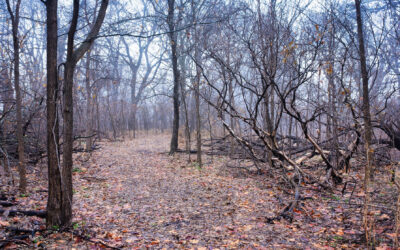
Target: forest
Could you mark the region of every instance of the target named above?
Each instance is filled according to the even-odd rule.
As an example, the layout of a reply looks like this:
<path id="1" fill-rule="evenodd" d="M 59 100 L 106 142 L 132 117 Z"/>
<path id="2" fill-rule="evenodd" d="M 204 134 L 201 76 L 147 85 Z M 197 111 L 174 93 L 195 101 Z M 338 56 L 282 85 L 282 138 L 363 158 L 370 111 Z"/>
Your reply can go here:
<path id="1" fill-rule="evenodd" d="M 0 249 L 331 249 L 400 249 L 400 0 L 60 0 L 0 0 Z"/>

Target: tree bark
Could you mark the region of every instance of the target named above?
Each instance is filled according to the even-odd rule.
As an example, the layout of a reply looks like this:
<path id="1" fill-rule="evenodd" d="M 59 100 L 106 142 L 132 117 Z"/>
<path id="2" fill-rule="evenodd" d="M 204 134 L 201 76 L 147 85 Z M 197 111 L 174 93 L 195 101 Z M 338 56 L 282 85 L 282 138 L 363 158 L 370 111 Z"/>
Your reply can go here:
<path id="1" fill-rule="evenodd" d="M 15 12 L 13 11 L 9 0 L 6 0 L 7 8 L 11 18 L 12 28 L 13 47 L 14 67 L 14 84 L 16 103 L 17 132 L 18 150 L 18 170 L 20 179 L 19 182 L 19 189 L 22 194 L 26 192 L 27 179 L 26 181 L 25 155 L 24 148 L 23 132 L 22 125 L 23 127 L 22 114 L 22 100 L 19 79 L 20 81 L 19 63 L 20 65 L 20 53 L 19 55 L 20 47 L 20 41 L 18 35 L 19 24 L 20 18 L 20 8 L 21 0 L 17 0 L 16 5 Z"/>
<path id="2" fill-rule="evenodd" d="M 202 160 L 201 137 L 201 127 L 200 104 L 200 87 L 201 67 L 200 69 L 201 61 L 199 47 L 199 34 L 197 25 L 196 24 L 194 35 L 195 49 L 196 69 L 196 75 L 194 85 L 195 91 L 194 96 L 195 94 L 195 101 L 196 123 L 196 137 L 197 159 L 197 163 L 201 169 L 202 165 Z M 192 0 L 192 6 L 193 16 L 195 16 L 194 0 L 193 2 Z M 193 21 L 197 21 L 195 17 Z"/>
<path id="3" fill-rule="evenodd" d="M 92 103 L 92 94 L 90 80 L 90 50 L 87 54 L 86 61 L 86 75 L 85 84 L 87 97 L 86 104 L 86 117 L 87 121 L 86 126 L 86 137 L 87 135 L 86 142 L 86 151 L 90 151 L 92 147 L 92 140 L 93 128 L 92 130 L 93 125 L 92 108 L 93 104 Z"/>
<path id="4" fill-rule="evenodd" d="M 202 167 L 202 158 L 201 139 L 201 125 L 200 106 L 200 93 L 199 95 L 200 89 L 200 74 L 198 69 L 196 69 L 197 74 L 196 72 L 195 92 L 195 100 L 196 106 L 195 104 L 196 114 L 196 137 L 197 143 L 196 141 L 197 155 L 197 162 L 200 168 Z"/>
<path id="5" fill-rule="evenodd" d="M 185 134 L 185 148 L 188 155 L 188 162 L 191 162 L 191 156 L 190 152 L 191 148 L 191 135 L 190 131 L 189 120 L 188 103 L 186 93 L 187 95 L 186 88 L 186 76 L 187 72 L 186 67 L 186 56 L 182 54 L 179 58 L 178 62 L 180 66 L 180 87 L 181 97 L 184 115 L 185 119 L 184 118 Z M 180 46 L 179 51 L 183 51 L 185 50 L 184 43 L 184 39 L 185 38 L 181 37 L 180 42 Z"/>
<path id="6" fill-rule="evenodd" d="M 1 137 L 1 140 L 6 141 L 7 139 L 7 135 L 10 133 L 12 125 L 6 118 L 12 109 L 14 100 L 13 97 L 13 90 L 9 72 L 8 67 L 8 63 L 7 65 L 4 61 L 1 66 L 0 73 L 0 81 L 2 90 L 0 94 L 0 99 L 4 102 L 3 107 L 3 111 L 2 109 L 1 115 L 3 122 Z M 4 169 L 6 177 L 12 177 L 12 184 L 13 182 L 13 176 L 10 170 L 9 161 L 7 151 L 4 147 L 0 146 L 0 153 L 2 156 Z"/>
<path id="7" fill-rule="evenodd" d="M 331 30 L 329 35 L 328 62 L 328 68 L 327 72 L 328 84 L 329 91 L 328 92 L 330 96 L 329 101 L 330 99 L 329 108 L 329 113 L 331 117 L 330 119 L 332 127 L 333 145 L 332 145 L 335 156 L 335 166 L 337 167 L 339 163 L 340 151 L 339 153 L 338 128 L 338 115 L 336 106 L 337 100 L 337 94 L 334 74 L 335 72 L 335 60 L 334 56 L 335 50 L 335 40 L 334 36 L 335 32 L 335 28 L 333 24 L 331 24 Z"/>
<path id="8" fill-rule="evenodd" d="M 63 113 L 63 120 L 64 124 L 63 135 L 64 133 L 63 142 L 63 157 L 62 180 L 62 200 L 61 204 L 62 210 L 61 218 L 63 227 L 68 227 L 72 218 L 72 190 L 73 186 L 72 181 L 72 171 L 73 161 L 72 157 L 73 143 L 73 77 L 75 68 L 77 61 L 74 60 L 73 54 L 74 38 L 78 22 L 79 8 L 79 0 L 73 0 L 73 14 L 70 28 L 68 33 L 67 48 L 67 56 L 64 71 L 64 79 L 63 100 L 64 104 Z"/>
<path id="9" fill-rule="evenodd" d="M 174 154 L 178 148 L 179 124 L 179 109 L 180 105 L 179 90 L 180 73 L 178 67 L 177 41 L 177 35 L 175 31 L 174 16 L 175 4 L 175 0 L 168 0 L 168 12 L 167 21 L 169 29 L 169 33 L 171 49 L 171 55 L 172 61 L 174 82 L 173 93 L 173 101 L 174 113 L 172 133 L 170 148 L 170 154 Z"/>
<path id="10" fill-rule="evenodd" d="M 188 160 L 190 163 L 191 159 L 190 153 L 191 147 L 191 137 L 190 133 L 189 120 L 188 107 L 185 92 L 186 92 L 185 88 L 185 84 L 183 78 L 182 79 L 180 82 L 181 86 L 180 87 L 181 91 L 181 95 L 183 107 L 185 118 L 185 144 L 186 150 L 188 154 Z"/>
<path id="11" fill-rule="evenodd" d="M 57 29 L 58 31 L 57 12 L 58 0 L 46 0 L 46 6 L 47 18 L 46 22 L 47 30 L 47 99 L 46 103 L 47 109 L 47 140 L 48 174 L 48 190 L 49 190 L 47 206 L 47 212 L 46 223 L 48 228 L 55 226 L 61 225 L 61 199 L 62 195 L 61 184 L 61 177 L 59 161 L 59 126 L 57 112 L 57 94 L 58 90 L 57 61 L 57 42 L 58 38 Z"/>
<path id="12" fill-rule="evenodd" d="M 366 54 L 364 42 L 364 38 L 362 21 L 361 6 L 361 0 L 355 0 L 355 4 L 357 17 L 357 30 L 359 46 L 360 66 L 361 70 L 362 84 L 363 99 L 362 108 L 364 118 L 364 131 L 365 147 L 367 159 L 367 163 L 365 165 L 365 175 L 364 179 L 365 199 L 363 215 L 363 219 L 366 239 L 368 245 L 370 243 L 371 235 L 371 228 L 370 224 L 371 222 L 368 213 L 368 206 L 370 202 L 370 189 L 372 162 L 372 151 L 370 147 L 372 138 L 372 129 L 370 109 L 368 78 L 368 74 L 366 60 Z"/>
<path id="13" fill-rule="evenodd" d="M 62 180 L 61 223 L 61 227 L 67 227 L 71 224 L 72 216 L 72 202 L 73 194 L 72 173 L 73 161 L 72 157 L 73 149 L 73 78 L 76 65 L 79 61 L 90 48 L 99 32 L 99 31 L 104 20 L 109 0 L 102 0 L 98 15 L 94 24 L 86 38 L 76 50 L 74 50 L 74 39 L 77 27 L 79 11 L 79 0 L 74 0 L 73 5 L 73 14 L 70 28 L 68 33 L 67 48 L 67 57 L 64 72 L 64 86 L 63 93 L 64 107 L 63 111 L 64 129 L 63 159 Z"/>

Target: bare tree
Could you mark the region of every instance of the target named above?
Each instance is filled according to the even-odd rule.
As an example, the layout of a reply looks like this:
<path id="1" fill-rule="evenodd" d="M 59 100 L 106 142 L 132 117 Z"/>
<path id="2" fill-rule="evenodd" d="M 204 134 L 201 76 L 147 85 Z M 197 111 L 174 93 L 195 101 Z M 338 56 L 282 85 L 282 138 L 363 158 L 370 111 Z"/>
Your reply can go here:
<path id="1" fill-rule="evenodd" d="M 362 19 L 361 6 L 361 0 L 355 0 L 355 5 L 357 17 L 357 23 L 358 45 L 359 45 L 358 50 L 360 58 L 360 66 L 362 81 L 363 104 L 362 107 L 364 123 L 364 131 L 365 147 L 367 159 L 367 163 L 365 165 L 365 174 L 364 179 L 365 195 L 365 199 L 363 215 L 363 220 L 367 245 L 371 243 L 371 219 L 368 213 L 369 209 L 370 199 L 370 180 L 371 176 L 372 162 L 373 152 L 371 148 L 372 134 L 372 128 L 370 108 L 369 91 L 369 80 L 367 68 L 366 58 L 366 54 L 364 42 L 363 23 Z"/>
<path id="2" fill-rule="evenodd" d="M 196 24 L 194 27 L 194 45 L 195 43 L 194 54 L 195 59 L 200 65 L 195 65 L 196 73 L 194 83 L 195 106 L 196 120 L 196 140 L 197 158 L 197 162 L 200 168 L 202 165 L 201 132 L 201 127 L 200 104 L 200 90 L 201 68 L 201 58 L 199 45 L 200 41 L 198 28 Z M 197 22 L 196 10 L 196 6 L 194 2 L 195 1 L 191 1 L 192 7 L 193 23 Z"/>
<path id="3" fill-rule="evenodd" d="M 74 45 L 74 39 L 77 27 L 79 12 L 79 0 L 74 0 L 73 9 L 73 14 L 70 28 L 68 33 L 67 50 L 67 56 L 64 71 L 64 83 L 63 96 L 64 106 L 63 113 L 64 133 L 63 156 L 63 165 L 62 178 L 63 182 L 62 211 L 63 214 L 62 219 L 62 225 L 67 226 L 71 223 L 72 215 L 72 198 L 73 194 L 72 175 L 73 159 L 72 161 L 73 145 L 73 79 L 75 67 L 78 62 L 90 48 L 98 34 L 105 16 L 109 1 L 107 0 L 102 0 L 100 8 L 93 26 L 84 41 L 75 50 Z"/>
<path id="4" fill-rule="evenodd" d="M 47 51 L 47 99 L 46 103 L 47 111 L 47 147 L 48 169 L 48 191 L 47 214 L 46 223 L 48 228 L 61 225 L 64 220 L 62 210 L 62 191 L 61 168 L 59 158 L 59 121 L 57 112 L 58 88 L 57 57 L 57 41 L 58 20 L 57 16 L 58 0 L 49 0 L 45 1 L 46 7 Z"/>
<path id="5" fill-rule="evenodd" d="M 167 21 L 170 41 L 171 51 L 171 58 L 172 62 L 174 83 L 173 86 L 173 96 L 174 116 L 173 121 L 172 134 L 170 148 L 170 154 L 174 154 L 178 148 L 179 124 L 179 113 L 180 99 L 179 95 L 180 79 L 180 72 L 178 68 L 178 62 L 177 41 L 178 43 L 176 29 L 174 17 L 175 15 L 175 0 L 168 0 L 168 10 Z"/>
<path id="6" fill-rule="evenodd" d="M 63 117 L 64 126 L 63 159 L 63 166 L 61 171 L 58 151 L 58 129 L 57 108 L 56 104 L 57 100 L 57 23 L 57 0 L 49 0 L 45 2 L 47 9 L 47 70 L 48 74 L 47 101 L 48 113 L 47 117 L 48 125 L 47 129 L 48 133 L 49 185 L 48 211 L 47 226 L 57 226 L 66 227 L 70 225 L 72 217 L 72 175 L 73 131 L 73 79 L 75 67 L 78 62 L 91 47 L 98 34 L 106 14 L 108 4 L 108 0 L 102 0 L 96 20 L 93 26 L 84 41 L 76 48 L 74 48 L 74 39 L 77 27 L 79 12 L 79 0 L 74 0 L 73 5 L 73 14 L 70 28 L 68 33 L 67 50 L 67 58 L 64 67 L 64 81 L 63 98 L 64 102 Z"/>
<path id="7" fill-rule="evenodd" d="M 163 57 L 162 53 L 159 58 L 150 58 L 150 54 L 149 50 L 152 43 L 154 39 L 154 37 L 148 39 L 144 41 L 140 38 L 138 39 L 139 53 L 135 61 L 135 59 L 130 51 L 129 44 L 123 36 L 121 39 L 126 51 L 126 55 L 122 57 L 129 67 L 131 71 L 130 88 L 130 95 L 131 109 L 129 123 L 129 128 L 133 130 L 133 136 L 135 139 L 136 133 L 136 126 L 137 120 L 136 116 L 138 108 L 140 103 L 145 97 L 145 92 L 150 86 L 150 85 L 155 83 L 154 80 L 158 73 Z M 140 70 L 142 67 L 144 71 L 142 76 L 140 74 Z M 138 79 L 139 75 L 141 78 Z M 141 25 L 144 27 L 144 24 Z M 145 64 L 145 67 L 142 65 Z"/>
<path id="8" fill-rule="evenodd" d="M 21 193 L 25 193 L 27 184 L 26 175 L 25 159 L 24 140 L 23 136 L 22 105 L 22 99 L 20 87 L 20 48 L 21 44 L 20 37 L 18 33 L 20 18 L 20 12 L 21 0 L 17 0 L 15 3 L 15 10 L 13 11 L 10 0 L 6 0 L 7 8 L 11 18 L 12 28 L 13 45 L 14 67 L 14 84 L 16 104 L 17 124 L 18 155 L 18 169 L 20 178 L 19 187 Z"/>

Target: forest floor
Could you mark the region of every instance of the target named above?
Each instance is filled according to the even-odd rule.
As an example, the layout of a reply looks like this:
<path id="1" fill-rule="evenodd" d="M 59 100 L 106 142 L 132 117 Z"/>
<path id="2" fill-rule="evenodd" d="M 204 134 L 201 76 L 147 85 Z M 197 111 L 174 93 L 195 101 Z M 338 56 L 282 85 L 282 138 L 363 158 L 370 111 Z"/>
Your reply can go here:
<path id="1" fill-rule="evenodd" d="M 95 249 L 109 246 L 119 248 L 192 249 L 236 249 L 240 248 L 253 249 L 311 249 L 364 248 L 363 231 L 361 227 L 362 177 L 358 174 L 352 175 L 353 181 L 342 194 L 343 185 L 336 186 L 333 191 L 323 191 L 319 185 L 305 184 L 302 188 L 303 199 L 294 211 L 294 218 L 292 222 L 282 219 L 271 220 L 294 198 L 290 189 L 284 186 L 284 181 L 276 178 L 272 173 L 260 175 L 240 169 L 233 169 L 226 166 L 226 158 L 219 156 L 204 156 L 204 167 L 200 169 L 195 163 L 189 162 L 186 154 L 168 155 L 169 135 L 151 135 L 146 137 L 120 142 L 100 142 L 100 149 L 89 154 L 81 153 L 75 155 L 74 182 L 74 224 L 70 232 L 58 232 L 56 227 L 52 232 L 35 232 L 27 239 L 2 245 L 10 248 L 31 247 L 55 249 Z M 24 210 L 44 210 L 47 202 L 45 164 L 41 170 L 30 171 L 29 195 L 23 197 L 15 196 L 16 208 Z M 393 236 L 393 214 L 385 206 L 373 208 L 375 219 L 376 244 L 383 249 L 391 249 Z M 5 238 L 11 227 L 34 229 L 45 229 L 45 220 L 37 217 L 15 217 L 2 215 L 0 219 L 0 240 Z M 2 193 L 15 194 L 15 187 L 2 187 Z"/>

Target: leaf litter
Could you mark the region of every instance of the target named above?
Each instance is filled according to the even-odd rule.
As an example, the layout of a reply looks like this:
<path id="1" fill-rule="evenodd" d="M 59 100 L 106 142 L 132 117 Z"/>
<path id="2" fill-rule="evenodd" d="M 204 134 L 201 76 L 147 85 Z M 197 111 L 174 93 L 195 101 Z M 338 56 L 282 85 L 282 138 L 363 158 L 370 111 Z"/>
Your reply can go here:
<path id="1" fill-rule="evenodd" d="M 100 142 L 101 149 L 91 153 L 90 157 L 84 153 L 74 154 L 74 216 L 72 228 L 69 232 L 47 231 L 38 231 L 25 240 L 27 246 L 13 243 L 7 244 L 8 248 L 34 247 L 79 249 L 83 247 L 93 249 L 110 247 L 121 248 L 162 248 L 173 249 L 182 248 L 213 249 L 217 248 L 228 249 L 246 248 L 255 249 L 284 248 L 307 248 L 311 249 L 330 248 L 362 248 L 363 244 L 360 212 L 361 206 L 352 206 L 346 202 L 351 194 L 342 195 L 339 189 L 329 193 L 314 185 L 304 184 L 304 193 L 309 199 L 302 200 L 295 211 L 292 224 L 284 219 L 268 221 L 277 214 L 294 198 L 273 175 L 258 175 L 239 170 L 226 169 L 227 158 L 204 156 L 205 165 L 201 170 L 189 161 L 186 154 L 176 154 L 172 156 L 167 155 L 169 137 L 165 135 L 155 135 L 122 142 Z M 29 175 L 31 192 L 29 196 L 15 199 L 21 209 L 44 210 L 47 201 L 45 169 L 44 165 L 41 170 L 31 170 Z M 0 238 L 5 239 L 7 229 L 11 226 L 34 229 L 44 229 L 45 221 L 37 217 L 8 217 L 3 215 L 0 219 Z M 393 236 L 392 215 L 381 209 L 377 209 L 376 218 L 380 222 L 376 230 L 381 246 L 390 246 Z M 362 200 L 361 188 L 356 186 L 352 194 L 353 202 Z M 1 189 L 3 193 L 16 194 L 15 188 Z"/>

